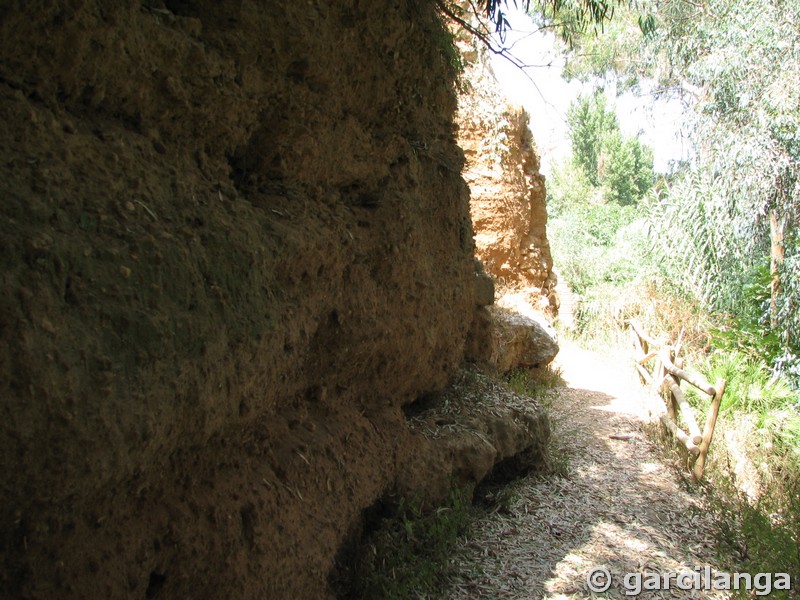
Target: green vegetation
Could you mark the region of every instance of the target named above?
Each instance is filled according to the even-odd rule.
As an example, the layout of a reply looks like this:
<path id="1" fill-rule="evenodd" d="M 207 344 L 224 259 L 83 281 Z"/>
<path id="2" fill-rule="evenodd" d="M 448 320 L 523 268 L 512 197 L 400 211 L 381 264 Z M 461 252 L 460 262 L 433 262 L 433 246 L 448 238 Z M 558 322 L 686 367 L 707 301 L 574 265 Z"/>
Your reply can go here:
<path id="1" fill-rule="evenodd" d="M 588 96 L 582 96 L 572 103 L 567 113 L 573 165 L 585 180 L 594 188 L 600 188 L 600 199 L 626 206 L 636 205 L 652 186 L 654 180 L 652 151 L 634 138 L 625 136 L 621 133 L 615 113 L 607 109 L 605 96 L 600 91 Z"/>
<path id="2" fill-rule="evenodd" d="M 473 517 L 472 500 L 472 489 L 454 487 L 446 503 L 437 509 L 425 511 L 420 500 L 402 498 L 390 516 L 381 520 L 363 543 L 357 555 L 350 587 L 347 592 L 348 597 L 365 598 L 407 599 L 434 594 L 448 568 L 448 560 L 459 537 L 467 534 Z"/>
<path id="3" fill-rule="evenodd" d="M 580 170 L 592 186 L 599 186 L 599 172 L 600 156 L 603 151 L 606 136 L 618 132 L 619 127 L 616 115 L 606 109 L 606 101 L 602 93 L 596 93 L 590 96 L 581 97 L 571 104 L 567 113 L 568 124 L 573 156 L 573 162 Z"/>
<path id="4" fill-rule="evenodd" d="M 574 50 L 567 48 L 569 76 L 588 81 L 594 76 L 615 77 L 626 87 L 636 87 L 645 77 L 655 82 L 661 95 L 681 98 L 688 107 L 685 130 L 696 151 L 690 163 L 674 173 L 647 205 L 654 258 L 667 278 L 711 312 L 745 316 L 761 335 L 770 339 L 769 366 L 798 383 L 800 376 L 800 312 L 795 309 L 800 301 L 800 247 L 797 230 L 800 187 L 800 48 L 796 41 L 800 15 L 800 5 L 777 0 L 755 3 L 744 0 L 710 0 L 701 4 L 673 0 L 639 5 L 637 11 L 620 6 L 606 35 L 585 38 Z M 754 307 L 748 287 L 758 281 L 762 288 L 761 302 Z M 639 21 L 643 13 L 654 26 L 647 37 L 640 34 Z"/>
<path id="5" fill-rule="evenodd" d="M 550 29 L 572 48 L 590 29 L 596 32 L 601 31 L 612 19 L 616 4 L 622 5 L 624 0 L 550 0 L 513 0 L 514 7 L 523 7 L 529 14 L 533 14 L 541 29 Z M 466 7 L 452 0 L 434 0 L 435 5 L 444 16 L 474 34 L 479 40 L 493 51 L 521 67 L 522 63 L 504 46 L 506 33 L 511 28 L 505 14 L 511 0 L 483 0 L 475 3 L 471 2 Z M 643 17 L 643 31 L 651 27 L 649 18 Z M 500 40 L 500 44 L 495 45 L 495 34 Z M 473 20 L 473 16 L 478 18 L 477 25 Z"/>
<path id="6" fill-rule="evenodd" d="M 674 343 L 680 338 L 687 363 L 713 381 L 721 377 L 728 381 L 707 474 L 710 503 L 720 522 L 720 547 L 737 561 L 732 570 L 800 572 L 797 533 L 800 529 L 800 296 L 800 44 L 800 4 L 780 1 L 710 0 L 701 3 L 667 0 L 656 3 L 637 3 L 636 9 L 621 5 L 603 35 L 582 37 L 563 47 L 567 58 L 566 76 L 588 82 L 613 76 L 622 90 L 646 84 L 661 95 L 681 99 L 686 107 L 685 134 L 691 142 L 695 155 L 654 184 L 647 149 L 617 135 L 619 123 L 600 94 L 581 98 L 568 112 L 573 158 L 557 168 L 548 182 L 551 221 L 548 227 L 556 268 L 580 297 L 579 327 L 583 336 L 622 339 L 625 318 L 638 317 L 650 332 Z M 689 395 L 701 414 L 708 408 L 708 398 Z"/>
<path id="7" fill-rule="evenodd" d="M 590 28 L 596 31 L 612 18 L 614 11 L 614 2 L 607 0 L 536 0 L 533 7 L 539 17 L 546 25 L 555 29 L 563 40 L 573 43 Z M 508 6 L 509 0 L 484 0 L 477 4 L 484 8 L 485 14 L 495 26 L 496 30 L 502 35 L 509 26 L 504 13 L 504 8 Z M 527 12 L 531 10 L 531 0 L 523 0 L 518 3 L 514 0 L 514 5 L 522 5 Z"/>
<path id="8" fill-rule="evenodd" d="M 794 474 L 775 483 L 769 494 L 752 499 L 734 486 L 731 478 L 715 477 L 714 486 L 708 489 L 706 494 L 707 508 L 714 519 L 718 552 L 723 568 L 733 571 L 756 573 L 789 573 L 795 583 L 800 575 L 800 482 Z M 772 592 L 775 598 L 793 598 L 792 593 Z"/>
<path id="9" fill-rule="evenodd" d="M 549 409 L 552 398 L 555 392 L 553 388 L 563 383 L 561 369 L 552 365 L 552 363 L 542 368 L 523 368 L 519 367 L 511 370 L 503 379 L 504 385 L 517 394 L 537 399 L 545 409 Z"/>
<path id="10" fill-rule="evenodd" d="M 654 179 L 651 150 L 634 138 L 627 138 L 621 134 L 617 117 L 607 106 L 605 97 L 599 93 L 578 98 L 568 109 L 568 122 L 573 157 L 556 168 L 548 186 L 548 205 L 551 218 L 548 229 L 556 266 L 573 291 L 584 296 L 579 327 L 585 328 L 596 305 L 604 305 L 609 297 L 618 295 L 617 288 L 628 285 L 641 278 L 640 258 L 647 251 L 646 230 L 639 213 L 643 197 L 651 187 Z"/>

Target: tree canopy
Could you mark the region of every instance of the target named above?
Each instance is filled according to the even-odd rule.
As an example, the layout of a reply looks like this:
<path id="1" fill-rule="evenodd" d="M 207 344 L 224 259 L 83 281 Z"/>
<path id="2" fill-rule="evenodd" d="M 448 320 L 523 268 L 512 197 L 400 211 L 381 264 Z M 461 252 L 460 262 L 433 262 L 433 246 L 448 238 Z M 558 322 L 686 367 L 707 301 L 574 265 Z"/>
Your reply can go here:
<path id="1" fill-rule="evenodd" d="M 569 107 L 567 117 L 572 153 L 572 160 L 591 186 L 602 187 L 604 199 L 622 205 L 633 205 L 640 201 L 652 185 L 654 177 L 652 151 L 641 144 L 637 138 L 622 135 L 616 114 L 606 106 L 605 96 L 599 90 L 593 94 L 578 97 Z"/>
<path id="2" fill-rule="evenodd" d="M 694 156 L 690 164 L 675 176 L 650 208 L 655 247 L 674 276 L 712 309 L 724 311 L 753 322 L 781 342 L 770 351 L 772 364 L 800 376 L 798 353 L 800 326 L 800 247 L 797 228 L 800 204 L 800 3 L 781 0 L 700 0 L 664 0 L 637 4 L 637 9 L 621 4 L 603 35 L 582 37 L 577 44 L 565 47 L 568 77 L 585 79 L 614 76 L 627 88 L 635 88 L 646 78 L 656 83 L 656 93 L 681 98 L 686 108 L 686 131 L 693 143 Z M 765 294 L 755 290 L 766 286 Z"/>
<path id="3" fill-rule="evenodd" d="M 589 30 L 598 31 L 603 29 L 604 25 L 612 19 L 617 5 L 622 5 L 625 0 L 532 0 L 481 0 L 477 2 L 469 1 L 467 9 L 455 0 L 434 0 L 441 12 L 474 34 L 493 51 L 522 66 L 505 48 L 494 46 L 491 39 L 490 25 L 503 43 L 510 26 L 506 16 L 508 7 L 512 4 L 535 16 L 543 28 L 553 29 L 562 40 L 571 46 Z M 476 26 L 471 22 L 470 13 L 481 22 L 488 19 L 488 27 L 481 24 Z"/>

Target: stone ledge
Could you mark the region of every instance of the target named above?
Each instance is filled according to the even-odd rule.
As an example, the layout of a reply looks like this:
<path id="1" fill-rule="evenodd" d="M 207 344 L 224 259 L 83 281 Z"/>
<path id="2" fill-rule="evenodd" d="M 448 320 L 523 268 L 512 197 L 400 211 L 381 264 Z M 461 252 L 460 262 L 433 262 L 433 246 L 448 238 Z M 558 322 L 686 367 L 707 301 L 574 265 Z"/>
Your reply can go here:
<path id="1" fill-rule="evenodd" d="M 445 499 L 454 485 L 463 486 L 480 483 L 501 463 L 508 464 L 509 459 L 515 459 L 515 467 L 521 474 L 530 470 L 545 469 L 547 464 L 547 447 L 550 435 L 549 420 L 543 407 L 534 399 L 519 395 L 494 381 L 475 367 L 466 367 L 451 385 L 441 393 L 423 400 L 408 409 L 410 429 L 425 440 L 408 459 L 409 464 L 399 470 L 397 490 L 401 495 L 409 495 L 421 498 L 427 503 L 435 505 Z"/>

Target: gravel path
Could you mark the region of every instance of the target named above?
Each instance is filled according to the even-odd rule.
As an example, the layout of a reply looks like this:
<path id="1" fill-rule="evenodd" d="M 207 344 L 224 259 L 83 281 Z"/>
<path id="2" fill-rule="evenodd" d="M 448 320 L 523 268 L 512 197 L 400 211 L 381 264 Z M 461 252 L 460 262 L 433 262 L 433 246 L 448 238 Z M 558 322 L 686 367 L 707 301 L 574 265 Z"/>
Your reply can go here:
<path id="1" fill-rule="evenodd" d="M 660 587 L 664 587 L 664 574 L 699 572 L 697 577 L 715 577 L 710 520 L 699 510 L 699 499 L 690 493 L 679 475 L 664 462 L 659 451 L 643 433 L 662 402 L 638 384 L 628 363 L 591 353 L 566 341 L 558 358 L 567 386 L 558 388 L 552 402 L 553 454 L 556 465 L 562 464 L 561 474 L 523 478 L 498 491 L 493 510 L 477 523 L 473 534 L 463 543 L 452 560 L 457 572 L 449 580 L 443 598 L 549 598 L 626 597 L 639 583 L 654 582 L 653 573 L 661 574 Z M 691 581 L 670 579 L 670 590 L 642 591 L 640 598 L 729 598 L 729 593 L 712 590 L 684 590 Z M 595 568 L 605 568 L 612 576 L 611 588 L 604 594 L 592 594 L 586 576 Z"/>

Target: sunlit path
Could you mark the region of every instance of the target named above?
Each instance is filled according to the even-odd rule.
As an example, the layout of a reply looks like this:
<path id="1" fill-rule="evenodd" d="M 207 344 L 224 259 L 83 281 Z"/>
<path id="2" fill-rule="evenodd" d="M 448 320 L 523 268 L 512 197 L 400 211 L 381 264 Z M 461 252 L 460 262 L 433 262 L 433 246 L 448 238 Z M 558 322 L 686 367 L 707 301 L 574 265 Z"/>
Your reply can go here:
<path id="1" fill-rule="evenodd" d="M 586 578 L 593 569 L 604 568 L 614 577 L 607 597 L 622 597 L 649 573 L 658 573 L 715 572 L 710 521 L 699 509 L 698 500 L 681 488 L 678 477 L 660 457 L 659 452 L 642 433 L 650 409 L 659 401 L 640 387 L 624 364 L 565 342 L 558 359 L 566 384 L 558 390 L 552 406 L 554 464 L 561 473 L 543 478 L 527 477 L 496 493 L 503 496 L 492 512 L 477 525 L 473 535 L 453 559 L 457 570 L 444 596 L 458 598 L 576 598 L 591 597 Z M 680 590 L 674 584 L 670 590 L 643 591 L 640 597 L 665 598 L 729 597 L 726 592 Z M 630 573 L 627 586 L 623 578 Z"/>

